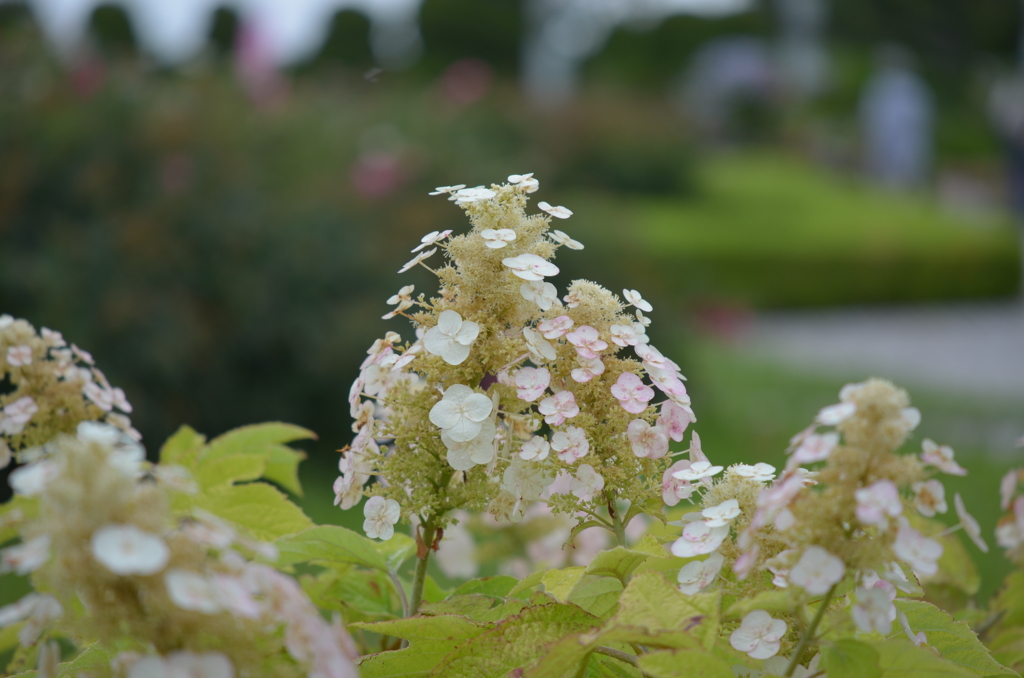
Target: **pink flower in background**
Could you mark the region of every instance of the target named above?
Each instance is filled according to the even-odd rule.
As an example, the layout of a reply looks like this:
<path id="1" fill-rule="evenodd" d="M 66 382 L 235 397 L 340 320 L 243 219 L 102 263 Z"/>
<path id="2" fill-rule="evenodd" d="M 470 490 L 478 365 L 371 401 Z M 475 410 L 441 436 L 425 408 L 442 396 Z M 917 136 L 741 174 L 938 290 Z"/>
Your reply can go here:
<path id="1" fill-rule="evenodd" d="M 550 374 L 546 368 L 534 368 L 526 367 L 521 369 L 516 373 L 515 382 L 517 389 L 517 394 L 519 398 L 527 402 L 532 402 L 541 397 L 548 387 L 550 383 Z"/>
<path id="2" fill-rule="evenodd" d="M 655 459 L 664 457 L 668 452 L 669 446 L 668 437 L 665 431 L 658 426 L 650 426 L 644 419 L 635 419 L 627 426 L 627 436 L 631 444 L 632 450 L 637 457 Z"/>
<path id="3" fill-rule="evenodd" d="M 489 64 L 477 58 L 466 58 L 457 61 L 448 66 L 442 74 L 439 81 L 440 90 L 444 98 L 451 103 L 460 106 L 469 106 L 483 99 L 491 89 L 494 78 L 493 70 Z"/>
<path id="4" fill-rule="evenodd" d="M 670 438 L 677 442 L 682 442 L 685 431 L 689 424 L 695 421 L 692 412 L 672 401 L 665 401 L 661 406 L 660 415 L 657 422 L 658 426 L 662 427 Z"/>
<path id="5" fill-rule="evenodd" d="M 664 472 L 662 483 L 662 497 L 665 504 L 669 506 L 674 506 L 678 504 L 680 500 L 689 498 L 695 490 L 689 481 L 676 478 L 674 474 L 679 471 L 689 468 L 691 462 L 686 460 L 682 460 L 677 462 Z"/>
<path id="6" fill-rule="evenodd" d="M 587 455 L 589 451 L 589 442 L 583 429 L 576 427 L 569 427 L 564 431 L 558 431 L 551 438 L 551 448 L 556 451 L 559 460 L 568 463 L 572 463 Z"/>
<path id="7" fill-rule="evenodd" d="M 755 610 L 744 617 L 739 628 L 730 635 L 730 643 L 733 648 L 755 659 L 769 659 L 779 652 L 781 645 L 780 641 L 787 631 L 787 624 L 783 621 L 772 618 L 768 613 L 762 610 Z"/>
<path id="8" fill-rule="evenodd" d="M 893 482 L 888 480 L 881 480 L 865 488 L 856 489 L 855 494 L 857 503 L 856 516 L 863 524 L 872 525 L 886 524 L 887 516 L 894 517 L 902 514 L 903 506 L 899 496 L 899 490 Z"/>
<path id="9" fill-rule="evenodd" d="M 538 325 L 538 329 L 546 339 L 555 339 L 564 335 L 573 327 L 574 322 L 569 316 L 563 315 L 555 318 L 543 321 Z"/>
<path id="10" fill-rule="evenodd" d="M 250 99 L 257 107 L 268 108 L 282 103 L 288 97 L 288 87 L 287 82 L 274 65 L 270 43 L 262 26 L 250 21 L 240 23 L 235 46 L 234 65 L 237 76 L 248 94 Z"/>
<path id="11" fill-rule="evenodd" d="M 541 414 L 545 416 L 545 422 L 553 426 L 561 425 L 567 419 L 574 417 L 579 414 L 580 410 L 571 391 L 562 391 L 551 397 L 546 398 L 540 402 L 538 409 Z"/>
<path id="12" fill-rule="evenodd" d="M 967 471 L 954 460 L 954 451 L 949 445 L 938 445 L 933 441 L 929 439 L 924 439 L 922 443 L 922 449 L 921 460 L 926 464 L 934 466 L 943 472 L 950 475 L 963 476 L 967 476 Z"/>
<path id="13" fill-rule="evenodd" d="M 594 359 L 599 357 L 599 352 L 608 348 L 608 344 L 599 338 L 599 334 L 597 330 L 590 326 L 584 325 L 579 327 L 575 330 L 565 335 L 567 340 L 576 348 L 578 354 L 582 357 L 588 359 Z"/>
<path id="14" fill-rule="evenodd" d="M 804 552 L 799 560 L 791 569 L 788 576 L 789 583 L 795 584 L 813 595 L 824 595 L 834 585 L 843 579 L 845 572 L 845 566 L 842 560 L 819 546 L 809 546 Z"/>

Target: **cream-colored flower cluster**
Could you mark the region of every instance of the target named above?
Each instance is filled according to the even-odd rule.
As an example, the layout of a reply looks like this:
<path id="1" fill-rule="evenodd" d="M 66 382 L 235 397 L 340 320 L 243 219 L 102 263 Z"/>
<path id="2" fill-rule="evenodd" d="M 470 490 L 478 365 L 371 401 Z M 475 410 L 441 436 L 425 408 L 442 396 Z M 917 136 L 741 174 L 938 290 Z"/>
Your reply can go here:
<path id="1" fill-rule="evenodd" d="M 704 492 L 704 511 L 688 524 L 673 549 L 677 555 L 691 556 L 711 552 L 710 558 L 685 566 L 679 575 L 682 589 L 693 593 L 710 584 L 725 565 L 730 565 L 735 576 L 730 585 L 737 595 L 749 596 L 767 588 L 787 589 L 802 602 L 824 597 L 826 605 L 842 582 L 850 581 L 855 587 L 844 603 L 859 631 L 889 633 L 898 613 L 893 603 L 898 589 L 910 593 L 920 590 L 908 571 L 923 581 L 936 574 L 943 546 L 934 536 L 943 529 L 928 525 L 926 520 L 949 510 L 943 485 L 933 473 L 967 474 L 955 461 L 952 449 L 925 439 L 921 455 L 897 455 L 897 451 L 921 420 L 918 410 L 910 406 L 906 393 L 883 380 L 874 379 L 842 388 L 840 403 L 821 409 L 813 424 L 793 438 L 787 468 L 770 486 L 753 492 L 756 467 L 733 473 Z M 944 534 L 961 529 L 983 550 L 987 550 L 976 521 L 966 511 L 959 494 L 952 501 L 960 522 Z M 740 631 L 733 646 L 761 659 L 778 652 L 782 634 L 773 641 L 771 654 L 760 644 L 756 650 Z M 768 629 L 769 621 L 759 618 L 748 623 Z M 758 482 L 768 481 L 770 467 L 765 466 Z M 729 540 L 731 519 L 734 537 Z"/>
<path id="2" fill-rule="evenodd" d="M 344 452 L 335 486 L 336 504 L 349 509 L 368 493 L 391 500 L 366 504 L 367 534 L 387 538 L 400 515 L 446 525 L 455 509 L 487 510 L 503 521 L 519 521 L 531 503 L 545 499 L 555 512 L 582 516 L 621 534 L 632 513 L 623 514 L 623 506 L 648 507 L 662 494 L 658 482 L 670 465 L 669 439 L 680 441 L 694 417 L 679 366 L 650 345 L 647 330 L 651 305 L 635 290 L 625 290 L 621 298 L 593 282 L 577 280 L 561 291 L 552 280 L 560 271 L 553 260 L 561 248 L 580 250 L 584 246 L 562 231 L 550 229 L 551 218 L 568 219 L 572 211 L 540 202 L 541 214 L 527 214 L 528 195 L 540 186 L 532 175 L 512 175 L 507 184 L 482 187 L 447 186 L 436 189 L 465 210 L 473 226 L 467 233 L 433 232 L 424 237 L 402 272 L 421 267 L 436 275 L 441 286 L 436 296 L 414 295 L 414 286 L 407 285 L 387 301 L 396 307 L 385 318 L 403 317 L 412 323 L 415 336 L 407 341 L 394 331 L 373 344 L 349 395 L 356 439 Z M 566 478 L 563 491 L 544 493 L 558 477 Z M 435 269 L 429 265 L 439 250 L 445 258 Z M 380 481 L 366 487 L 373 475 Z"/>
<path id="3" fill-rule="evenodd" d="M 1002 479 L 1000 488 L 1001 508 L 1005 513 L 999 520 L 995 532 L 997 543 L 1006 550 L 1006 555 L 1019 567 L 1024 567 L 1024 493 L 1020 492 L 1022 483 L 1024 479 L 1024 469 L 1014 469 L 1007 472 Z"/>
<path id="4" fill-rule="evenodd" d="M 240 676 L 307 676 L 346 678 L 357 676 L 355 647 L 339 621 L 327 623 L 293 578 L 260 561 L 273 561 L 277 556 L 275 547 L 248 539 L 214 515 L 198 512 L 179 522 L 172 519 L 168 507 L 171 492 L 194 492 L 196 488 L 182 468 L 147 465 L 141 446 L 117 428 L 104 423 L 82 422 L 75 436 L 62 434 L 46 445 L 46 454 L 12 472 L 11 484 L 24 505 L 38 508 L 38 517 L 20 521 L 21 543 L 0 551 L 0 570 L 32 575 L 35 592 L 0 610 L 0 627 L 23 622 L 19 635 L 23 662 L 37 646 L 40 669 L 54 665 L 56 645 L 46 643 L 54 630 L 70 638 L 96 640 L 109 653 L 121 649 L 110 666 L 96 669 L 88 675 L 123 675 L 132 678 L 159 675 L 199 675 L 217 678 Z"/>
<path id="5" fill-rule="evenodd" d="M 137 440 L 142 437 L 132 427 L 127 415 L 133 409 L 121 389 L 111 386 L 104 374 L 97 368 L 91 355 L 73 344 L 69 346 L 60 333 L 44 327 L 39 332 L 27 321 L 0 314 L 0 382 L 7 378 L 14 387 L 13 391 L 0 395 L 0 469 L 8 465 L 13 452 L 44 444 L 59 433 L 73 433 L 81 421 L 107 421 Z"/>

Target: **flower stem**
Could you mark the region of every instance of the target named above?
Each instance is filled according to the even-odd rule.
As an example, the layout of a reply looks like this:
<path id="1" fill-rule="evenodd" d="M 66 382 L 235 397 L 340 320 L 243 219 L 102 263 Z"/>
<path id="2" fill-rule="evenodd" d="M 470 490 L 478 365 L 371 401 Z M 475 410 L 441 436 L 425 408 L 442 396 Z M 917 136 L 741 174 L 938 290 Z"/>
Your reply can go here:
<path id="1" fill-rule="evenodd" d="M 811 623 L 804 631 L 787 667 L 785 674 L 785 678 L 790 678 L 798 665 L 801 656 L 814 635 L 835 592 L 837 584 L 831 587 L 825 595 L 816 614 Z"/>
<path id="2" fill-rule="evenodd" d="M 628 548 L 625 532 L 625 526 L 622 521 L 620 514 L 616 509 L 614 501 L 609 496 L 608 501 L 608 506 L 609 514 L 613 522 L 613 530 L 616 536 L 619 545 L 624 548 Z"/>
<path id="3" fill-rule="evenodd" d="M 408 609 L 408 616 L 413 616 L 417 614 L 422 601 L 422 597 L 426 576 L 428 563 L 436 531 L 435 526 L 430 521 L 422 525 L 422 540 L 418 542 L 417 562 Z"/>
<path id="4" fill-rule="evenodd" d="M 637 657 L 621 651 L 605 646 L 597 646 L 593 648 L 593 652 L 606 655 L 618 659 L 635 667 L 638 667 L 638 662 Z"/>

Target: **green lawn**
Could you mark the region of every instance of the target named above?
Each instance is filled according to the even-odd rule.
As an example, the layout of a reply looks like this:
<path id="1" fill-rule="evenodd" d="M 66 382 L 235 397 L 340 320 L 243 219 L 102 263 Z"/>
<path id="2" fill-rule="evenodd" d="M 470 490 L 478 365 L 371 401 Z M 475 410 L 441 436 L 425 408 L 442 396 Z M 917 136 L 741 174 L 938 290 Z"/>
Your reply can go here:
<path id="1" fill-rule="evenodd" d="M 795 306 L 949 299 L 1012 295 L 1018 288 L 1020 260 L 1015 229 L 1008 218 L 997 215 L 952 215 L 927 196 L 890 193 L 779 153 L 745 154 L 710 157 L 699 167 L 696 197 L 688 198 L 577 195 L 572 204 L 583 230 L 572 231 L 604 259 L 625 253 L 645 263 L 635 284 L 669 298 L 763 306 Z"/>

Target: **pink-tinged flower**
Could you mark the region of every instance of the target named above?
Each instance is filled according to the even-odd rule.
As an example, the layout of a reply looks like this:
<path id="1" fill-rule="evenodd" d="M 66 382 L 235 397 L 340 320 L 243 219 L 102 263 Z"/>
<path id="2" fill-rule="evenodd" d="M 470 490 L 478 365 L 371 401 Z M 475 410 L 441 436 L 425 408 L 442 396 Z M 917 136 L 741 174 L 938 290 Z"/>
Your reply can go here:
<path id="1" fill-rule="evenodd" d="M 418 253 L 414 258 L 407 262 L 399 269 L 398 273 L 403 273 L 410 270 L 432 256 L 437 252 L 437 247 L 428 251 Z"/>
<path id="2" fill-rule="evenodd" d="M 718 553 L 712 553 L 704 561 L 692 561 L 681 568 L 677 576 L 680 591 L 688 595 L 695 595 L 708 587 L 716 580 L 724 562 L 724 557 Z"/>
<path id="3" fill-rule="evenodd" d="M 738 580 L 743 581 L 747 578 L 755 565 L 759 556 L 759 546 L 755 544 L 752 549 L 741 554 L 733 563 L 733 571 L 736 575 Z"/>
<path id="4" fill-rule="evenodd" d="M 882 586 L 877 585 L 870 588 L 857 588 L 855 595 L 855 603 L 852 608 L 851 613 L 854 621 L 859 630 L 865 633 L 876 631 L 886 636 L 892 631 L 892 622 L 896 619 L 897 611 L 893 603 L 896 593 L 895 588 L 883 581 L 878 581 Z"/>
<path id="5" fill-rule="evenodd" d="M 653 309 L 649 302 L 643 299 L 640 293 L 634 289 L 623 289 L 623 296 L 627 304 L 632 305 L 641 310 L 649 313 L 653 311 Z"/>
<path id="6" fill-rule="evenodd" d="M 91 550 L 94 558 L 112 572 L 119 575 L 152 575 L 162 570 L 168 562 L 170 552 L 164 540 L 159 536 L 142 530 L 131 524 L 111 524 L 100 528 L 93 533 L 91 540 Z"/>
<path id="7" fill-rule="evenodd" d="M 915 501 L 917 510 L 923 515 L 927 517 L 933 517 L 938 513 L 945 513 L 948 508 L 945 498 L 944 487 L 938 480 L 933 479 L 923 482 L 916 482 L 911 486 L 915 494 Z"/>
<path id="8" fill-rule="evenodd" d="M 988 546 L 982 538 L 980 526 L 978 522 L 972 515 L 967 512 L 960 494 L 956 493 L 954 496 L 954 506 L 960 521 L 960 525 L 968 536 L 983 553 L 988 553 Z"/>
<path id="9" fill-rule="evenodd" d="M 527 402 L 533 402 L 542 396 L 550 384 L 550 374 L 548 370 L 544 368 L 536 368 L 524 367 L 517 372 L 515 378 L 515 382 L 517 389 L 517 394 L 519 398 Z"/>
<path id="10" fill-rule="evenodd" d="M 618 400 L 621 407 L 628 412 L 635 414 L 639 414 L 647 408 L 647 403 L 654 398 L 655 393 L 653 389 L 646 385 L 637 375 L 626 371 L 619 376 L 616 383 L 611 388 L 612 395 Z"/>
<path id="11" fill-rule="evenodd" d="M 664 503 L 669 506 L 674 506 L 684 499 L 688 499 L 692 494 L 694 490 L 692 484 L 688 481 L 675 478 L 674 474 L 689 467 L 691 462 L 686 460 L 682 460 L 677 462 L 664 472 L 662 483 L 662 495 Z"/>
<path id="12" fill-rule="evenodd" d="M 369 498 L 364 506 L 364 520 L 363 529 L 368 538 L 388 540 L 394 535 L 394 526 L 398 521 L 401 515 L 401 507 L 397 501 L 378 496 Z"/>
<path id="13" fill-rule="evenodd" d="M 45 459 L 14 469 L 8 477 L 8 483 L 15 494 L 28 497 L 40 494 L 46 487 L 60 472 L 56 462 L 50 459 Z"/>
<path id="14" fill-rule="evenodd" d="M 576 404 L 574 395 L 571 391 L 565 390 L 550 397 L 546 398 L 539 403 L 538 410 L 545 418 L 545 422 L 552 426 L 558 426 L 564 423 L 567 419 L 572 418 L 579 414 L 580 410 L 579 406 Z"/>
<path id="15" fill-rule="evenodd" d="M 449 199 L 460 205 L 468 204 L 492 198 L 496 195 L 495 191 L 481 186 L 471 188 L 464 188 L 454 192 Z"/>
<path id="16" fill-rule="evenodd" d="M 44 534 L 23 543 L 0 550 L 0 574 L 12 572 L 20 576 L 24 576 L 36 570 L 49 559 L 51 538 Z"/>
<path id="17" fill-rule="evenodd" d="M 709 461 L 696 461 L 691 463 L 689 467 L 676 472 L 673 476 L 679 479 L 693 482 L 712 477 L 722 471 L 724 467 L 712 465 Z"/>
<path id="18" fill-rule="evenodd" d="M 85 363 L 89 365 L 94 365 L 95 362 L 93 356 L 88 352 L 80 348 L 77 345 L 73 344 L 71 346 L 72 353 L 80 360 Z"/>
<path id="19" fill-rule="evenodd" d="M 577 362 L 581 366 L 571 371 L 571 376 L 573 380 L 579 383 L 585 383 L 604 373 L 605 369 L 604 362 L 599 358 L 591 359 L 587 359 L 577 356 Z"/>
<path id="20" fill-rule="evenodd" d="M 571 482 L 570 487 L 570 492 L 574 495 L 585 501 L 589 500 L 598 492 L 604 488 L 605 482 L 602 476 L 595 471 L 593 467 L 588 464 L 581 464 Z"/>
<path id="21" fill-rule="evenodd" d="M 545 438 L 535 435 L 527 442 L 522 445 L 520 449 L 520 458 L 524 460 L 531 460 L 542 461 L 547 458 L 551 447 Z"/>
<path id="22" fill-rule="evenodd" d="M 541 311 L 547 311 L 554 306 L 560 306 L 556 287 L 551 283 L 535 281 L 532 281 L 521 284 L 520 289 L 521 296 L 528 301 L 535 303 Z"/>
<path id="23" fill-rule="evenodd" d="M 548 202 L 542 201 L 537 204 L 538 208 L 552 216 L 561 219 L 567 219 L 574 213 L 563 206 L 551 206 Z"/>
<path id="24" fill-rule="evenodd" d="M 539 181 L 533 177 L 533 173 L 527 173 L 525 174 L 513 174 L 508 177 L 508 182 L 514 185 L 528 193 L 534 193 L 539 187 Z"/>
<path id="25" fill-rule="evenodd" d="M 781 532 L 787 531 L 796 524 L 796 520 L 795 516 L 789 508 L 783 508 L 777 513 L 773 522 L 775 529 Z"/>
<path id="26" fill-rule="evenodd" d="M 674 402 L 689 410 L 691 402 L 687 392 L 685 386 L 676 374 L 662 371 L 648 372 L 653 384 L 670 398 Z"/>
<path id="27" fill-rule="evenodd" d="M 707 457 L 702 450 L 701 440 L 699 435 L 695 430 L 691 437 L 691 443 L 686 452 L 689 456 L 690 462 L 709 461 Z"/>
<path id="28" fill-rule="evenodd" d="M 574 321 L 567 315 L 562 315 L 555 318 L 546 320 L 542 322 L 538 325 L 538 329 L 546 339 L 555 339 L 560 337 L 567 333 L 574 325 Z"/>
<path id="29" fill-rule="evenodd" d="M 788 577 L 789 582 L 801 587 L 812 595 L 823 595 L 828 592 L 831 587 L 841 581 L 845 573 L 845 566 L 842 560 L 820 547 L 811 545 L 805 550 L 796 564 L 790 570 Z"/>
<path id="30" fill-rule="evenodd" d="M 923 439 L 922 446 L 923 451 L 921 457 L 923 463 L 934 466 L 941 471 L 950 475 L 963 476 L 967 476 L 967 471 L 954 460 L 954 451 L 950 446 L 946 445 L 939 446 L 933 441 L 929 439 Z"/>
<path id="31" fill-rule="evenodd" d="M 45 327 L 44 327 L 39 331 L 41 336 L 47 346 L 53 348 L 59 348 L 67 345 L 63 337 L 61 332 L 55 331 Z"/>
<path id="32" fill-rule="evenodd" d="M 535 363 L 547 361 L 552 361 L 557 358 L 557 354 L 553 346 L 538 332 L 528 327 L 523 329 L 523 336 L 527 346 Z"/>
<path id="33" fill-rule="evenodd" d="M 641 359 L 646 370 L 650 373 L 666 373 L 680 377 L 678 364 L 665 356 L 656 348 L 648 344 L 640 343 L 635 348 L 637 354 Z"/>
<path id="34" fill-rule="evenodd" d="M 781 510 L 787 507 L 800 491 L 805 487 L 802 475 L 796 472 L 787 472 L 774 482 L 772 486 L 762 491 L 757 499 L 758 509 L 751 521 L 752 528 L 757 529 L 771 522 Z"/>
<path id="35" fill-rule="evenodd" d="M 762 462 L 754 465 L 740 464 L 735 464 L 729 467 L 727 473 L 759 482 L 768 482 L 774 479 L 776 470 L 774 466 Z"/>
<path id="36" fill-rule="evenodd" d="M 584 249 L 584 245 L 578 241 L 574 240 L 564 232 L 556 229 L 555 229 L 547 234 L 550 239 L 559 245 L 563 245 L 574 250 L 580 250 Z"/>
<path id="37" fill-rule="evenodd" d="M 898 612 L 898 619 L 907 637 L 914 645 L 919 647 L 923 646 L 927 646 L 927 638 L 924 632 L 920 632 L 915 635 L 910 627 L 909 622 L 904 612 Z"/>
<path id="38" fill-rule="evenodd" d="M 6 432 L 13 435 L 21 432 L 39 410 L 39 408 L 34 399 L 30 396 L 24 396 L 8 404 L 3 408 L 4 418 L 0 420 L 0 433 Z"/>
<path id="39" fill-rule="evenodd" d="M 261 616 L 264 610 L 263 605 L 255 599 L 248 588 L 240 578 L 222 574 L 214 574 L 209 578 L 216 594 L 216 600 L 225 610 L 237 617 L 249 619 L 255 619 Z"/>
<path id="40" fill-rule="evenodd" d="M 8 348 L 6 359 L 9 364 L 14 367 L 29 366 L 32 362 L 33 358 L 31 345 L 21 345 L 19 346 L 12 346 Z"/>
<path id="41" fill-rule="evenodd" d="M 1020 476 L 1020 470 L 1014 469 L 1005 474 L 1001 480 L 1000 487 L 1000 495 L 1001 499 L 1000 506 L 1003 511 L 1008 510 L 1017 488 Z"/>
<path id="42" fill-rule="evenodd" d="M 1011 549 L 1015 548 L 1024 542 L 1024 532 L 1021 531 L 1015 521 L 1011 520 L 1004 520 L 999 523 L 995 530 L 995 534 L 998 545 L 1005 549 Z"/>
<path id="43" fill-rule="evenodd" d="M 901 560 L 907 563 L 920 576 L 930 576 L 935 574 L 938 568 L 937 562 L 943 551 L 943 547 L 940 542 L 926 537 L 908 525 L 904 525 L 900 527 L 893 545 L 893 552 Z"/>
<path id="44" fill-rule="evenodd" d="M 884 525 L 888 517 L 896 517 L 902 513 L 903 507 L 897 486 L 889 480 L 880 480 L 865 488 L 855 490 L 855 497 L 857 502 L 856 515 L 861 522 L 868 525 Z"/>
<path id="45" fill-rule="evenodd" d="M 640 343 L 637 333 L 631 325 L 612 325 L 609 330 L 611 342 L 621 347 L 634 346 Z"/>
<path id="46" fill-rule="evenodd" d="M 729 499 L 716 506 L 703 509 L 701 513 L 705 520 L 704 521 L 708 526 L 713 528 L 730 525 L 733 520 L 741 514 L 737 499 Z"/>
<path id="47" fill-rule="evenodd" d="M 483 394 L 476 393 L 466 385 L 455 384 L 446 390 L 442 399 L 433 406 L 429 414 L 430 421 L 447 433 L 452 440 L 459 442 L 466 442 L 472 440 L 479 434 L 483 421 L 489 417 L 493 408 L 492 400 Z"/>
<path id="48" fill-rule="evenodd" d="M 589 451 L 589 442 L 583 429 L 576 427 L 569 427 L 564 431 L 556 431 L 551 440 L 551 448 L 556 451 L 559 460 L 571 464 L 585 456 Z"/>
<path id="49" fill-rule="evenodd" d="M 512 242 L 516 240 L 517 235 L 515 231 L 511 229 L 484 229 L 479 233 L 485 242 L 485 246 L 491 249 L 498 249 L 503 248 Z"/>
<path id="50" fill-rule="evenodd" d="M 719 548 L 729 533 L 729 526 L 711 527 L 701 520 L 688 523 L 684 528 L 681 538 L 675 541 L 671 548 L 672 553 L 678 557 L 689 558 L 714 552 Z"/>
<path id="51" fill-rule="evenodd" d="M 398 358 L 392 366 L 392 371 L 397 372 L 413 361 L 424 349 L 422 344 L 417 343 L 413 345 Z"/>
<path id="52" fill-rule="evenodd" d="M 839 434 L 833 432 L 823 434 L 816 434 L 812 433 L 805 436 L 793 454 L 792 463 L 798 464 L 811 463 L 827 460 L 839 442 Z"/>
<path id="53" fill-rule="evenodd" d="M 526 253 L 518 256 L 505 258 L 502 263 L 511 270 L 513 274 L 527 281 L 541 281 L 546 277 L 557 275 L 559 271 L 558 267 L 536 254 Z"/>
<path id="54" fill-rule="evenodd" d="M 631 444 L 633 453 L 638 457 L 643 458 L 658 459 L 663 457 L 668 453 L 669 444 L 666 432 L 660 426 L 650 426 L 644 419 L 635 419 L 627 426 L 627 436 Z"/>
<path id="55" fill-rule="evenodd" d="M 852 402 L 844 402 L 826 407 L 820 410 L 816 418 L 817 423 L 827 426 L 835 426 L 852 416 L 856 411 L 856 404 Z"/>
<path id="56" fill-rule="evenodd" d="M 567 307 L 571 309 L 579 306 L 581 302 L 581 298 L 578 291 L 570 291 L 563 299 Z"/>
<path id="57" fill-rule="evenodd" d="M 577 352 L 581 357 L 589 359 L 599 358 L 599 352 L 608 348 L 608 344 L 599 338 L 599 334 L 597 330 L 590 326 L 584 325 L 579 327 L 575 330 L 565 335 L 566 339 L 576 348 Z"/>
<path id="58" fill-rule="evenodd" d="M 441 356 L 449 365 L 458 365 L 465 361 L 470 352 L 471 345 L 479 335 L 480 327 L 476 322 L 464 320 L 460 314 L 452 310 L 445 310 L 438 317 L 438 322 L 436 326 L 426 331 L 423 338 L 423 345 L 430 354 Z"/>
<path id="59" fill-rule="evenodd" d="M 657 421 L 657 425 L 662 428 L 671 439 L 677 442 L 683 441 L 684 434 L 689 424 L 695 422 L 695 418 L 692 415 L 692 411 L 685 408 L 670 400 L 662 403 L 660 410 L 660 415 Z"/>
<path id="60" fill-rule="evenodd" d="M 767 659 L 776 655 L 779 651 L 781 645 L 780 641 L 787 631 L 787 624 L 781 620 L 774 619 L 766 612 L 762 610 L 755 610 L 746 615 L 737 629 L 730 635 L 730 643 L 733 648 L 755 659 Z"/>

